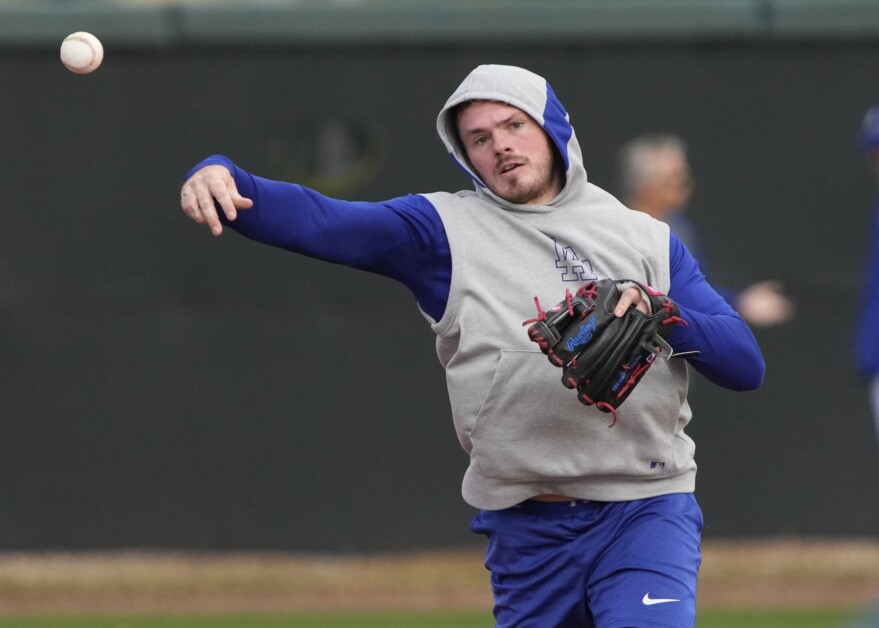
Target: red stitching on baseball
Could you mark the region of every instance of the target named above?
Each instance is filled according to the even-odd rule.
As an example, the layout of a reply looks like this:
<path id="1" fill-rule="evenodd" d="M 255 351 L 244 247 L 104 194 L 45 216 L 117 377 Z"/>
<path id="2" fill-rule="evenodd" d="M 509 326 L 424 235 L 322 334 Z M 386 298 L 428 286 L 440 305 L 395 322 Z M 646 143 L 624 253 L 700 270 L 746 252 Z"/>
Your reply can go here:
<path id="1" fill-rule="evenodd" d="M 68 36 L 65 41 L 77 41 L 85 44 L 91 52 L 91 56 L 88 62 L 83 65 L 70 65 L 65 62 L 66 66 L 72 69 L 83 69 L 92 65 L 97 57 L 97 50 L 88 39 L 81 36 Z"/>

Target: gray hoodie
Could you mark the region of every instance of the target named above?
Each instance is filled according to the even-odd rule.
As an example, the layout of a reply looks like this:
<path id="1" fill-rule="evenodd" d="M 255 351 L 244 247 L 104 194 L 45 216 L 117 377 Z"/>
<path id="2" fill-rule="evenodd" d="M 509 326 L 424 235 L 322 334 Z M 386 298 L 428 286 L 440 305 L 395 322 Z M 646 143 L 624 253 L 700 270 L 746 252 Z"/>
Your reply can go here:
<path id="1" fill-rule="evenodd" d="M 544 79 L 519 67 L 487 65 L 476 68 L 448 100 L 437 120 L 438 131 L 450 154 L 474 181 L 476 190 L 423 195 L 436 207 L 446 229 L 452 255 L 452 278 L 448 306 L 441 320 L 433 322 L 439 358 L 445 369 L 456 432 L 471 461 L 463 482 L 463 496 L 469 504 L 482 509 L 504 509 L 538 494 L 557 494 L 588 500 L 621 501 L 695 490 L 694 443 L 683 431 L 691 416 L 687 400 L 687 368 L 684 360 L 658 360 L 618 412 L 619 421 L 609 429 L 610 416 L 578 402 L 575 393 L 561 385 L 561 374 L 528 338 L 523 322 L 536 314 L 533 296 L 548 308 L 591 278 L 635 279 L 668 293 L 670 279 L 668 226 L 641 213 L 628 210 L 609 194 L 588 182 L 578 141 L 564 109 Z M 482 183 L 459 145 L 450 108 L 472 99 L 501 101 L 518 108 L 540 123 L 559 150 L 564 162 L 566 181 L 561 193 L 547 205 L 517 205 L 499 198 Z"/>

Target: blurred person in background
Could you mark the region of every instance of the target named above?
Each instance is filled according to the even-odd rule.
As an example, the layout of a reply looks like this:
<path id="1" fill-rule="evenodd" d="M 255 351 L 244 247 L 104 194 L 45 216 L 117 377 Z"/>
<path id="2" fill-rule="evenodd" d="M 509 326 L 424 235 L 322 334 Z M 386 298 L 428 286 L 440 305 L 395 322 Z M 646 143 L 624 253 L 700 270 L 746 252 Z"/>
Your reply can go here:
<path id="1" fill-rule="evenodd" d="M 868 381 L 870 398 L 877 437 L 879 439 L 879 200 L 877 200 L 871 214 L 871 248 L 864 274 L 860 320 L 856 337 L 856 357 L 858 366 Z M 861 145 L 866 154 L 870 169 L 879 185 L 879 106 L 871 106 L 865 114 L 861 134 Z"/>
<path id="2" fill-rule="evenodd" d="M 618 168 L 621 200 L 630 208 L 643 212 L 668 224 L 698 261 L 703 273 L 711 278 L 706 256 L 693 223 L 685 214 L 694 190 L 694 183 L 687 158 L 686 144 L 678 136 L 657 133 L 643 135 L 630 140 L 620 151 Z M 756 326 L 771 326 L 786 322 L 794 315 L 795 308 L 793 302 L 783 294 L 781 284 L 775 280 L 765 280 L 748 286 L 740 291 L 714 285 L 718 291 L 749 324 Z"/>

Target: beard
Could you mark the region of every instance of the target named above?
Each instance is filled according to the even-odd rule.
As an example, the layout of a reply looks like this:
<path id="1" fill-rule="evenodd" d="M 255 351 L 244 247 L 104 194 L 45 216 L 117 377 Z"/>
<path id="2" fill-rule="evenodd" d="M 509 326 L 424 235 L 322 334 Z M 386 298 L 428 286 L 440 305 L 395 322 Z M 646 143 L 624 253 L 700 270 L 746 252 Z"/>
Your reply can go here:
<path id="1" fill-rule="evenodd" d="M 554 159 L 552 163 L 537 165 L 529 161 L 525 162 L 531 172 L 536 174 L 532 177 L 523 176 L 500 181 L 488 186 L 491 191 L 502 199 L 515 204 L 530 204 L 541 198 L 543 205 L 553 198 L 561 191 L 563 176 Z M 512 158 L 505 161 L 512 161 Z"/>

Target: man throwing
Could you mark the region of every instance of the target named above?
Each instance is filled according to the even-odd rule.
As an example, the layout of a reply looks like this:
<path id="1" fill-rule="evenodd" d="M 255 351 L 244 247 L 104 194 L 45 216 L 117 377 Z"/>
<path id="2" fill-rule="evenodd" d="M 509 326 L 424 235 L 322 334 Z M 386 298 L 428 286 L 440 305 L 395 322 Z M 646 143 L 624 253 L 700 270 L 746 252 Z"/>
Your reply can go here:
<path id="1" fill-rule="evenodd" d="M 436 351 L 445 369 L 454 424 L 470 463 L 463 480 L 463 498 L 478 511 L 471 528 L 488 539 L 486 565 L 491 572 L 497 626 L 569 627 L 694 626 L 702 515 L 693 495 L 695 484 L 694 444 L 684 431 L 692 415 L 687 401 L 688 363 L 715 384 L 739 391 L 759 387 L 765 370 L 762 355 L 748 326 L 706 281 L 693 257 L 663 222 L 627 209 L 607 193 L 588 182 L 577 137 L 559 100 L 543 78 L 518 67 L 487 65 L 474 69 L 443 106 L 436 123 L 441 140 L 474 182 L 474 190 L 407 195 L 379 203 L 333 200 L 302 186 L 255 177 L 221 155 L 207 158 L 190 172 L 180 194 L 184 213 L 219 236 L 226 226 L 252 239 L 302 254 L 386 275 L 407 285 L 436 336 Z M 619 419 L 612 429 L 598 409 L 584 406 L 560 383 L 560 373 L 530 340 L 521 323 L 534 316 L 534 295 L 549 305 L 590 280 L 630 279 L 670 296 L 689 325 L 678 325 L 667 338 L 675 352 L 694 352 L 685 359 L 658 360 L 618 411 Z M 618 314 L 631 304 L 647 313 L 649 300 L 634 286 L 622 293 Z"/>

